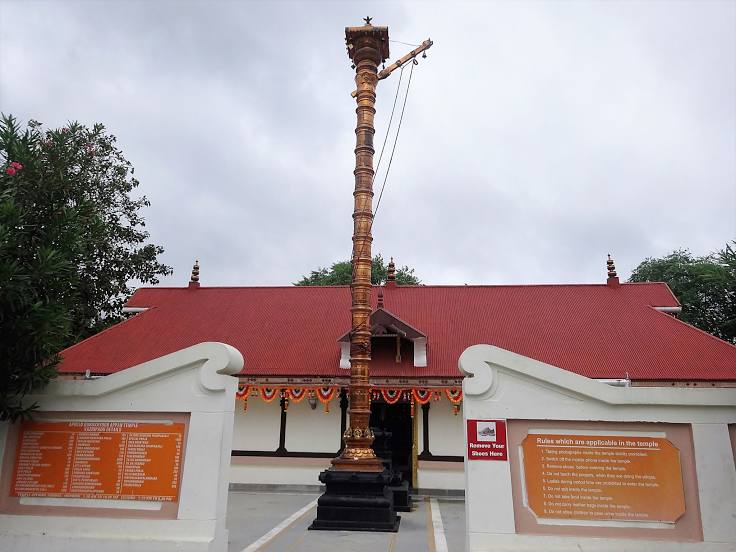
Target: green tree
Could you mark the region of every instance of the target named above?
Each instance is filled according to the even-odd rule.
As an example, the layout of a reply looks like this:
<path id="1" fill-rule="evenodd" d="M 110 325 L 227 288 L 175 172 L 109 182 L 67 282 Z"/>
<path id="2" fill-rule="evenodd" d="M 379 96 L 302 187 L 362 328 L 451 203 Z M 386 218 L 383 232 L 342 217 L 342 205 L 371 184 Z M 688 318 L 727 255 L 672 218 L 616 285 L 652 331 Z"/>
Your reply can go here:
<path id="1" fill-rule="evenodd" d="M 727 341 L 736 343 L 736 241 L 733 241 L 718 252 L 701 257 L 694 256 L 686 249 L 677 250 L 661 258 L 647 258 L 635 268 L 629 280 L 631 282 L 659 281 L 667 283 L 682 305 L 680 319 Z"/>
<path id="2" fill-rule="evenodd" d="M 139 211 L 150 203 L 144 196 L 130 197 L 139 183 L 133 176 L 133 168 L 115 145 L 115 139 L 99 124 L 90 128 L 74 123 L 60 129 L 44 130 L 40 123 L 31 120 L 23 130 L 14 118 L 3 115 L 0 119 L 0 341 L 0 419 L 15 419 L 28 413 L 34 406 L 23 406 L 24 394 L 41 387 L 55 376 L 59 350 L 122 319 L 122 306 L 132 291 L 129 281 L 156 284 L 159 276 L 169 274 L 171 269 L 157 260 L 161 247 L 145 243 L 148 237 Z"/>
<path id="3" fill-rule="evenodd" d="M 303 277 L 293 285 L 305 286 L 350 285 L 352 277 L 352 265 L 350 261 L 343 261 L 332 264 L 330 268 L 319 267 L 308 275 Z M 388 268 L 380 254 L 373 257 L 372 261 L 371 280 L 374 285 L 385 283 L 387 276 Z M 414 269 L 404 265 L 403 267 L 396 269 L 396 281 L 398 285 L 419 285 L 421 281 L 414 273 Z"/>

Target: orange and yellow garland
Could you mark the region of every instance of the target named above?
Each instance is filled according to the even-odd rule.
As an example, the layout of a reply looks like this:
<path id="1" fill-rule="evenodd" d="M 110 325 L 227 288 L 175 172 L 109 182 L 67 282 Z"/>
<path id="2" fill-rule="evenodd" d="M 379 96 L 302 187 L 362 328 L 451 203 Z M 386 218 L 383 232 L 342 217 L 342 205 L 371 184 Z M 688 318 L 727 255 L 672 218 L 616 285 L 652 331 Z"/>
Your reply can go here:
<path id="1" fill-rule="evenodd" d="M 332 399 L 339 394 L 340 387 L 333 386 L 325 387 L 277 387 L 248 385 L 240 383 L 235 398 L 244 402 L 244 410 L 247 410 L 247 401 L 251 393 L 259 397 L 265 402 L 270 403 L 278 397 L 284 401 L 284 410 L 288 409 L 289 403 L 292 401 L 296 403 L 301 402 L 305 397 L 316 398 L 323 404 L 325 413 L 330 412 L 329 405 Z M 451 402 L 454 415 L 458 414 L 462 401 L 462 387 L 434 388 L 382 388 L 375 388 L 370 392 L 373 400 L 383 399 L 387 404 L 395 404 L 400 401 L 409 402 L 411 406 L 411 414 L 413 418 L 415 411 L 415 402 L 421 405 L 428 404 L 431 400 L 439 401 L 443 395 Z"/>

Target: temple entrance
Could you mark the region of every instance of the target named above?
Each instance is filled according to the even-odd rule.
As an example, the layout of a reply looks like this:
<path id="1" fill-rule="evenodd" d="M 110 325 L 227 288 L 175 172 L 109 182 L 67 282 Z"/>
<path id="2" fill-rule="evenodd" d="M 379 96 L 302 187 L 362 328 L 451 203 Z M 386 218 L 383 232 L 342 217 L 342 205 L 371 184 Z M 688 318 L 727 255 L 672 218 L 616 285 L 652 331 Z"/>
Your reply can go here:
<path id="1" fill-rule="evenodd" d="M 381 400 L 373 400 L 371 406 L 370 427 L 381 431 L 390 432 L 391 436 L 388 442 L 388 446 L 385 446 L 385 440 L 381 434 L 376 432 L 376 442 L 374 442 L 374 448 L 377 455 L 385 459 L 390 459 L 393 470 L 401 473 L 403 480 L 408 482 L 411 488 L 414 484 L 412 477 L 412 439 L 413 423 L 409 404 L 400 402 L 389 404 Z"/>

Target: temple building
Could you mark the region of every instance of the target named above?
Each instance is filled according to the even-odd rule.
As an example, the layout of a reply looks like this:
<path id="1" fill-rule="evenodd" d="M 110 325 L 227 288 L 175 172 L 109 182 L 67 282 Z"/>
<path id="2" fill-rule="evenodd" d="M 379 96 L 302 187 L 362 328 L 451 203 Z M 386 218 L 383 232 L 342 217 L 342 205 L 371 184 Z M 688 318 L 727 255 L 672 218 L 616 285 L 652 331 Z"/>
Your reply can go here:
<path id="1" fill-rule="evenodd" d="M 394 466 L 415 489 L 457 490 L 464 489 L 461 376 L 456 363 L 464 349 L 475 344 L 489 344 L 612 385 L 653 386 L 736 386 L 736 347 L 676 319 L 681 306 L 665 283 L 620 283 L 609 258 L 607 282 L 601 284 L 477 286 L 397 286 L 392 262 L 385 286 L 374 286 L 372 296 L 371 427 L 390 431 Z M 351 299 L 349 286 L 313 287 L 204 287 L 199 283 L 199 268 L 196 264 L 187 288 L 157 287 L 139 289 L 126 304 L 132 317 L 64 351 L 60 372 L 65 377 L 96 377 L 110 374 L 201 342 L 216 341 L 234 345 L 246 358 L 238 392 L 232 456 L 231 482 L 249 484 L 316 485 L 319 472 L 327 468 L 340 449 L 346 424 Z"/>

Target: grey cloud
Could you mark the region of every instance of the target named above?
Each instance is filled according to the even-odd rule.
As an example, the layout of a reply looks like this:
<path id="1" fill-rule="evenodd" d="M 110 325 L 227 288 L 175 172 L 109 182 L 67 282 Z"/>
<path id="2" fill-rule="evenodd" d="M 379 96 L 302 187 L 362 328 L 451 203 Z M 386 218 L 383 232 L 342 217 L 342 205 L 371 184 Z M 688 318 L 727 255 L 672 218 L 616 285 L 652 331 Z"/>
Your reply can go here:
<path id="1" fill-rule="evenodd" d="M 348 258 L 351 248 L 354 127 L 353 75 L 344 48 L 344 29 L 369 14 L 390 27 L 392 39 L 417 43 L 430 35 L 436 43 L 415 71 L 397 151 L 375 227 L 374 250 L 413 267 L 426 283 L 508 283 L 604 281 L 605 253 L 612 252 L 623 277 L 642 259 L 685 246 L 703 254 L 736 237 L 736 75 L 736 4 L 723 2 L 591 3 L 420 3 L 362 4 L 294 2 L 5 2 L 0 3 L 0 110 L 56 126 L 70 119 L 105 123 L 123 148 L 152 203 L 145 216 L 154 241 L 166 247 L 165 261 L 177 269 L 167 284 L 183 285 L 195 258 L 200 258 L 204 285 L 288 284 L 317 266 Z M 379 84 L 376 145 L 382 142 L 399 74 Z M 392 42 L 395 58 L 411 47 Z"/>

